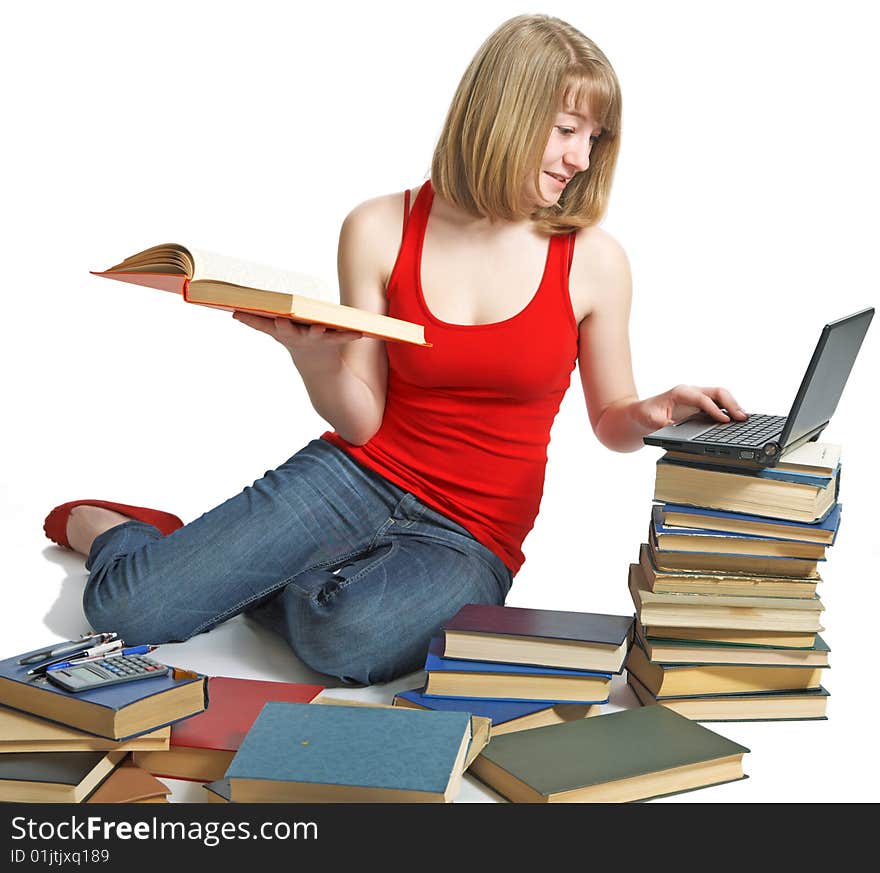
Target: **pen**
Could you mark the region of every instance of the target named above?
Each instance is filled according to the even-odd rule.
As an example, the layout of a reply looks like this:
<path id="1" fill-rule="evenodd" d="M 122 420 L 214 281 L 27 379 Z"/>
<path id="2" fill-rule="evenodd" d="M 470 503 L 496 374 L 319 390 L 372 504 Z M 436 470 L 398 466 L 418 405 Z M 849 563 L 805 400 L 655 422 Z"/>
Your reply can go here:
<path id="1" fill-rule="evenodd" d="M 85 635 L 78 640 L 66 642 L 58 646 L 35 653 L 19 660 L 20 665 L 30 664 L 49 659 L 54 659 L 88 647 L 92 644 L 104 643 L 116 638 L 117 634 L 113 632 L 103 632 L 98 634 Z"/>
<path id="2" fill-rule="evenodd" d="M 109 653 L 123 648 L 124 644 L 124 640 L 114 640 L 114 641 L 91 647 L 70 652 L 70 654 L 78 658 L 82 657 L 103 656 Z M 46 672 L 51 667 L 60 661 L 56 659 L 48 663 L 42 664 L 27 671 L 27 675 L 32 675 Z"/>
<path id="3" fill-rule="evenodd" d="M 140 654 L 146 654 L 156 649 L 157 645 L 142 645 L 125 648 L 105 654 L 82 658 L 60 663 L 53 663 L 46 668 L 46 672 L 86 663 L 125 655 Z"/>

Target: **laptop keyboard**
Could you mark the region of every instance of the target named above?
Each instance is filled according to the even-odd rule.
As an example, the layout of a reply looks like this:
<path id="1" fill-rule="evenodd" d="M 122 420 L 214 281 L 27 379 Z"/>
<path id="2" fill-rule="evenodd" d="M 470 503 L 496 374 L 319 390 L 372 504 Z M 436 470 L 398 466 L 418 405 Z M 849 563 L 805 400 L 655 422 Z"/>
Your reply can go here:
<path id="1" fill-rule="evenodd" d="M 786 421 L 786 416 L 758 415 L 751 415 L 746 421 L 717 424 L 692 440 L 696 442 L 708 442 L 749 446 L 762 446 L 767 442 L 779 437 Z"/>

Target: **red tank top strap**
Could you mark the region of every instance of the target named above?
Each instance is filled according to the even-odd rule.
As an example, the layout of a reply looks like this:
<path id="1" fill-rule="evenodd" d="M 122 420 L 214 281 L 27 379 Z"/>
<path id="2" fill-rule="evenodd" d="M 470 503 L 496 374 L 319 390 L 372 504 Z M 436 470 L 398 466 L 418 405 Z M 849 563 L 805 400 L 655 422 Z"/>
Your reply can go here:
<path id="1" fill-rule="evenodd" d="M 407 188 L 404 193 L 404 211 L 401 241 L 401 245 L 404 239 L 408 222 L 410 209 L 410 195 L 411 193 L 409 188 Z"/>
<path id="2" fill-rule="evenodd" d="M 573 331 L 577 334 L 578 327 L 572 304 L 571 293 L 569 282 L 577 232 L 575 231 L 564 236 L 554 237 L 551 243 L 557 245 L 556 273 L 552 280 L 557 290 L 559 304 L 562 306 L 564 317 Z"/>

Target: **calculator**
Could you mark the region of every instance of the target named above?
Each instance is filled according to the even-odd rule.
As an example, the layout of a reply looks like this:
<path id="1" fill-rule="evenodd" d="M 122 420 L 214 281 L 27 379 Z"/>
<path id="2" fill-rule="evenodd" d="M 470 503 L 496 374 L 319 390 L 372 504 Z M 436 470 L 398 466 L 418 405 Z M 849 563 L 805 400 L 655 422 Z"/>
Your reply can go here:
<path id="1" fill-rule="evenodd" d="M 132 681 L 163 676 L 169 672 L 168 666 L 158 663 L 147 657 L 136 655 L 122 655 L 97 660 L 87 663 L 47 671 L 46 676 L 52 683 L 69 692 L 81 692 Z"/>

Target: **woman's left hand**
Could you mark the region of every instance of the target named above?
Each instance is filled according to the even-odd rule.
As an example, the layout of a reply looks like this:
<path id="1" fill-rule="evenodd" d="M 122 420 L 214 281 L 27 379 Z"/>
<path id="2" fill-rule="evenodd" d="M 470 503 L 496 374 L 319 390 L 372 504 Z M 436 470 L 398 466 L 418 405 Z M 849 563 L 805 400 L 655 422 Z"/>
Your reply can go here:
<path id="1" fill-rule="evenodd" d="M 699 412 L 704 412 L 720 423 L 727 423 L 733 419 L 741 421 L 749 418 L 728 390 L 720 387 L 699 387 L 688 385 L 679 385 L 661 394 L 641 401 L 636 411 L 640 424 L 649 432 L 680 422 Z"/>

